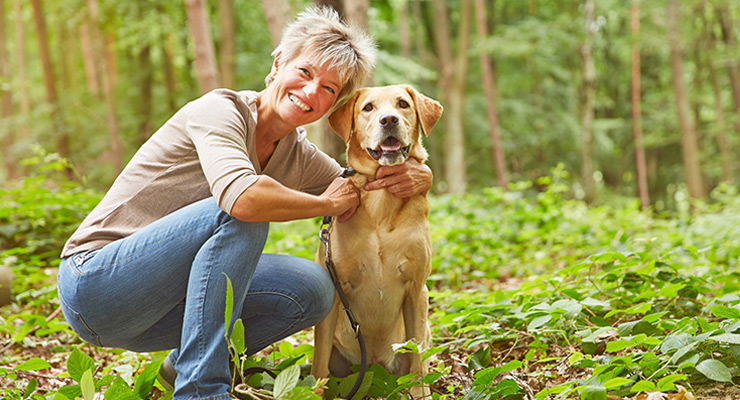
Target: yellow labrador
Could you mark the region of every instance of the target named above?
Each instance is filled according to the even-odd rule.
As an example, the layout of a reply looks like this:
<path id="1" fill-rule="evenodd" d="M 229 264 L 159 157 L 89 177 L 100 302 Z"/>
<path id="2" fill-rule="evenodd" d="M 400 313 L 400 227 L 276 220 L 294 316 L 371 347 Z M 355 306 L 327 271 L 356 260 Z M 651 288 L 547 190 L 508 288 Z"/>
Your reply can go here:
<path id="1" fill-rule="evenodd" d="M 352 218 L 344 223 L 333 223 L 331 233 L 331 253 L 338 277 L 360 326 L 366 342 L 368 363 L 380 363 L 392 374 L 403 375 L 412 372 L 426 374 L 428 362 L 423 365 L 418 355 L 395 354 L 391 344 L 414 340 L 426 349 L 431 345 L 431 334 L 427 323 L 428 297 L 426 281 L 431 269 L 431 238 L 428 221 L 429 205 L 424 194 L 400 200 L 386 190 L 365 191 L 361 190 L 361 203 Z M 352 98 L 329 117 L 330 124 L 347 144 L 347 162 L 358 174 L 350 178 L 359 189 L 373 179 L 379 166 L 403 164 L 410 156 L 423 163 L 428 155 L 422 144 L 420 131 L 426 136 L 440 118 L 443 108 L 438 102 L 423 95 L 407 85 L 361 88 Z M 338 296 L 332 311 L 315 329 L 315 351 L 312 372 L 315 377 L 327 377 L 330 371 L 340 377 L 350 375 L 349 366 L 360 363 L 360 350 L 356 336 L 345 315 Z M 317 262 L 324 266 L 325 253 L 323 243 L 317 254 Z M 415 388 L 414 397 L 420 397 L 429 393 L 428 389 Z"/>

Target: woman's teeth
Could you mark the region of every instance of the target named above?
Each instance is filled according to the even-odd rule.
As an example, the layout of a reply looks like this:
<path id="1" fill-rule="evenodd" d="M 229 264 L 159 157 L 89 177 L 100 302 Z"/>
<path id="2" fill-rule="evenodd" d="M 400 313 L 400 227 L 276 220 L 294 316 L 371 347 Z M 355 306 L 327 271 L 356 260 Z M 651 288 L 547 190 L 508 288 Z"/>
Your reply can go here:
<path id="1" fill-rule="evenodd" d="M 288 94 L 289 99 L 301 109 L 306 112 L 308 112 L 312 110 L 312 108 L 303 102 L 295 96 L 291 94 Z"/>

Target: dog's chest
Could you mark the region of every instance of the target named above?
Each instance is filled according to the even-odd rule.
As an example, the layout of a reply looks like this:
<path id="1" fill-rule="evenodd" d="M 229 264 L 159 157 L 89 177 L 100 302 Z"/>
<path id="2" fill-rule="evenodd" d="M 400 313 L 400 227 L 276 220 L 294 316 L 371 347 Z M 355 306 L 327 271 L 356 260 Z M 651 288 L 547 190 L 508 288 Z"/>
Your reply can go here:
<path id="1" fill-rule="evenodd" d="M 348 295 L 361 302 L 365 300 L 400 301 L 405 292 L 411 287 L 417 287 L 425 282 L 428 272 L 431 249 L 431 240 L 424 206 L 426 202 L 418 205 L 405 202 L 390 205 L 394 209 L 386 209 L 389 205 L 371 197 L 363 196 L 363 205 L 349 221 L 336 225 L 332 238 L 332 252 L 340 280 Z M 341 236 L 341 240 L 335 240 L 336 236 Z"/>

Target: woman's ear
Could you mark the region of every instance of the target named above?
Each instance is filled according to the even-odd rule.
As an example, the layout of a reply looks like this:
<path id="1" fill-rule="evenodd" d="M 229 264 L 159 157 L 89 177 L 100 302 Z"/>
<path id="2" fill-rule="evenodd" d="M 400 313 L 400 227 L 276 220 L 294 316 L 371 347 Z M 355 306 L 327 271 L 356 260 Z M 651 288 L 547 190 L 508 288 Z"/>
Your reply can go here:
<path id="1" fill-rule="evenodd" d="M 281 54 L 281 52 L 277 52 L 275 55 L 273 63 L 271 68 L 271 72 L 270 74 L 274 79 L 274 77 L 278 70 L 280 66 L 279 61 Z"/>
<path id="2" fill-rule="evenodd" d="M 359 89 L 351 98 L 333 112 L 328 118 L 330 125 L 337 134 L 342 137 L 345 142 L 348 142 L 354 123 L 354 106 L 360 92 Z"/>

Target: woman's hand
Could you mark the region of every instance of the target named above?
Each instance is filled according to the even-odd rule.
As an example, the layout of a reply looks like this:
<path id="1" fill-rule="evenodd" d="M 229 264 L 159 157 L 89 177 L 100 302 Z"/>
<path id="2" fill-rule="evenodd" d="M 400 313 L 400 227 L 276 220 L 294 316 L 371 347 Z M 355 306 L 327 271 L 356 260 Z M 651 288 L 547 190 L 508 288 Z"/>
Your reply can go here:
<path id="1" fill-rule="evenodd" d="M 344 222 L 352 216 L 360 202 L 360 193 L 358 188 L 353 184 L 351 180 L 344 178 L 336 178 L 322 194 L 321 197 L 329 200 L 329 205 L 330 209 L 327 215 L 339 216 L 338 222 Z"/>
<path id="2" fill-rule="evenodd" d="M 391 166 L 381 166 L 376 173 L 376 180 L 366 184 L 364 190 L 375 190 L 385 188 L 392 194 L 399 198 L 405 198 L 420 194 L 426 194 L 432 186 L 432 171 L 427 165 L 419 163 L 416 159 L 411 158 L 402 164 Z"/>

